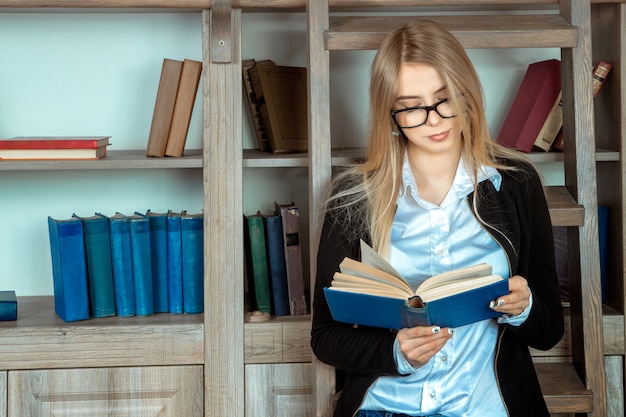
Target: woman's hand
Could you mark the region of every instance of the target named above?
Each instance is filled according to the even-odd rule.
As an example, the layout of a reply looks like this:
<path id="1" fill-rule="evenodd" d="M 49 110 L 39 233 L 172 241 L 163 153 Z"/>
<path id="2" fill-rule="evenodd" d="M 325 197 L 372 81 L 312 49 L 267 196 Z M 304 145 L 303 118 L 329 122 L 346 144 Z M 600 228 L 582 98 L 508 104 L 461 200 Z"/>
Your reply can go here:
<path id="1" fill-rule="evenodd" d="M 531 293 L 526 279 L 518 275 L 509 278 L 509 289 L 510 293 L 506 296 L 502 296 L 495 300 L 492 309 L 499 312 L 512 316 L 516 316 L 522 313 L 530 304 L 530 295 Z"/>
<path id="2" fill-rule="evenodd" d="M 427 363 L 429 359 L 442 349 L 446 342 L 452 337 L 453 329 L 446 328 L 442 329 L 437 326 L 423 327 L 425 326 L 417 326 L 403 329 L 398 332 L 397 337 L 400 349 L 405 358 L 412 366 L 417 368 L 422 366 Z"/>

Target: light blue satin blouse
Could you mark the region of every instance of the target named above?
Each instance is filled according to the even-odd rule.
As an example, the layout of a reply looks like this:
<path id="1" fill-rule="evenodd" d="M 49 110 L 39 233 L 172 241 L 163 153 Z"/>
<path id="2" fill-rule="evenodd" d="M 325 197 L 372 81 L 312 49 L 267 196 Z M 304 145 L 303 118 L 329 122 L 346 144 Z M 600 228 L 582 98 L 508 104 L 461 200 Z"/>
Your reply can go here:
<path id="1" fill-rule="evenodd" d="M 395 350 L 396 360 L 401 377 L 379 377 L 368 391 L 360 409 L 371 410 L 383 410 L 415 416 L 441 414 L 447 417 L 468 416 L 499 417 L 508 415 L 497 385 L 494 362 L 498 323 L 495 318 L 456 328 L 453 336 L 440 351 L 426 364 L 418 369 L 413 368 L 402 355 L 396 339 Z M 414 289 L 425 279 L 433 275 L 482 262 L 491 263 L 494 273 L 508 278 L 511 274 L 505 252 L 478 222 L 472 213 L 466 197 L 474 190 L 470 172 L 465 167 L 461 158 L 451 187 L 440 206 L 421 199 L 406 156 L 403 166 L 403 187 L 397 201 L 397 209 L 391 233 L 390 263 L 404 276 Z M 496 169 L 484 166 L 480 171 L 478 181 L 490 180 L 499 191 L 502 178 Z M 521 315 L 513 317 L 501 317 L 497 320 L 520 326 L 530 312 L 530 306 Z"/>

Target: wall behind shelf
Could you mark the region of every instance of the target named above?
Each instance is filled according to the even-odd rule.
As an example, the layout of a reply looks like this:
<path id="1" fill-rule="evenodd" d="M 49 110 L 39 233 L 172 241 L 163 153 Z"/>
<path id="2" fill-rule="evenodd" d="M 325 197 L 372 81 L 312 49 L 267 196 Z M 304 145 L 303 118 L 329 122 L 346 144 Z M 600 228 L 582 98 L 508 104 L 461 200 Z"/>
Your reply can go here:
<path id="1" fill-rule="evenodd" d="M 0 13 L 0 55 L 4 64 L 0 67 L 0 137 L 28 135 L 111 135 L 112 149 L 145 149 L 163 57 L 201 59 L 201 15 L 197 13 Z M 84 216 L 98 210 L 110 215 L 115 211 L 186 209 L 193 211 L 202 206 L 202 177 L 199 169 L 151 170 L 0 172 L 0 289 L 15 289 L 19 295 L 51 294 L 52 290 L 46 216 L 69 217 L 74 212 Z M 331 54 L 331 103 L 333 115 L 331 129 L 338 145 L 357 146 L 364 143 L 369 67 L 373 52 L 345 52 Z M 243 13 L 242 58 L 272 59 L 279 65 L 306 66 L 305 15 L 296 13 Z M 485 87 L 488 114 L 493 134 L 497 132 L 527 65 L 532 62 L 558 56 L 558 51 L 530 50 L 469 51 Z M 304 168 L 278 169 L 244 169 L 244 212 L 270 211 L 274 200 L 281 202 L 295 201 L 302 207 L 303 225 L 307 220 L 307 174 Z M 188 148 L 201 148 L 201 98 L 198 94 L 187 143 Z M 243 148 L 256 148 L 256 140 L 247 108 L 244 101 Z M 549 182 L 560 183 L 559 166 L 546 168 Z"/>

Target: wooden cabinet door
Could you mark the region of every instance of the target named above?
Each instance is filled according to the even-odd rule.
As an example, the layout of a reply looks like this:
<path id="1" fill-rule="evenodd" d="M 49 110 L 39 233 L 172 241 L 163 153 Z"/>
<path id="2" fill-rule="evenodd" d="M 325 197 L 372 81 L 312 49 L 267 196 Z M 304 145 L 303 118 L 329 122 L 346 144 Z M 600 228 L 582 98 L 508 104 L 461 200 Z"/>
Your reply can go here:
<path id="1" fill-rule="evenodd" d="M 295 363 L 291 364 L 254 364 L 245 366 L 245 413 L 246 417 L 304 417 L 313 416 L 312 389 L 312 365 L 308 363 Z"/>
<path id="2" fill-rule="evenodd" d="M 7 417 L 7 371 L 0 371 L 0 417 Z"/>
<path id="3" fill-rule="evenodd" d="M 163 366 L 161 367 L 73 369 L 65 370 L 48 370 L 8 371 L 8 416 L 13 417 L 188 417 L 203 417 L 203 371 L 201 366 Z"/>

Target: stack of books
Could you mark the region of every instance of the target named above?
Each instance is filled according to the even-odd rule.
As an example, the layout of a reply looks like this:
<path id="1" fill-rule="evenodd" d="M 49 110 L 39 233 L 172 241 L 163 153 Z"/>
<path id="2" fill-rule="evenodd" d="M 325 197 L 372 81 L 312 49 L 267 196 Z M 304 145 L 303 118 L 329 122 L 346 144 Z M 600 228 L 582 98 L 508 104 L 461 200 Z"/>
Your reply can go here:
<path id="1" fill-rule="evenodd" d="M 299 213 L 298 208 L 293 202 L 289 204 L 275 204 L 275 212 L 270 214 L 262 214 L 258 212 L 253 215 L 244 215 L 244 238 L 248 300 L 248 307 L 250 320 L 259 321 L 259 317 L 265 317 L 289 315 L 305 315 L 308 311 L 306 298 L 299 233 Z"/>
<path id="2" fill-rule="evenodd" d="M 88 136 L 80 137 L 68 136 L 64 137 L 42 136 L 25 136 L 6 139 L 0 139 L 0 160 L 62 160 L 75 159 L 86 160 L 99 159 L 106 156 L 106 150 L 110 143 L 110 136 Z"/>
<path id="3" fill-rule="evenodd" d="M 561 79 L 561 61 L 554 59 L 533 63 L 529 65 L 516 95 L 502 126 L 497 138 L 499 144 L 527 153 L 534 151 L 564 151 L 562 102 Z M 613 66 L 605 61 L 599 61 L 592 73 L 593 97 L 596 97 Z"/>
<path id="4" fill-rule="evenodd" d="M 258 143 L 259 150 L 276 153 L 277 152 L 308 151 L 307 74 L 305 67 L 294 67 L 277 65 L 271 60 L 256 61 L 252 59 L 242 61 L 243 81 Z"/>
<path id="5" fill-rule="evenodd" d="M 202 71 L 202 63 L 188 58 L 182 61 L 165 58 L 163 62 L 156 98 L 154 110 L 147 147 L 146 155 L 153 157 L 181 157 L 183 153 Z"/>
<path id="6" fill-rule="evenodd" d="M 75 214 L 69 219 L 48 219 L 49 234 L 53 274 L 55 311 L 60 318 L 67 322 L 112 316 L 149 316 L 156 313 L 189 314 L 203 313 L 203 215 L 169 211 L 162 213 L 147 212 L 128 215 L 118 213 L 109 217 L 99 213 L 88 217 L 81 217 Z"/>

